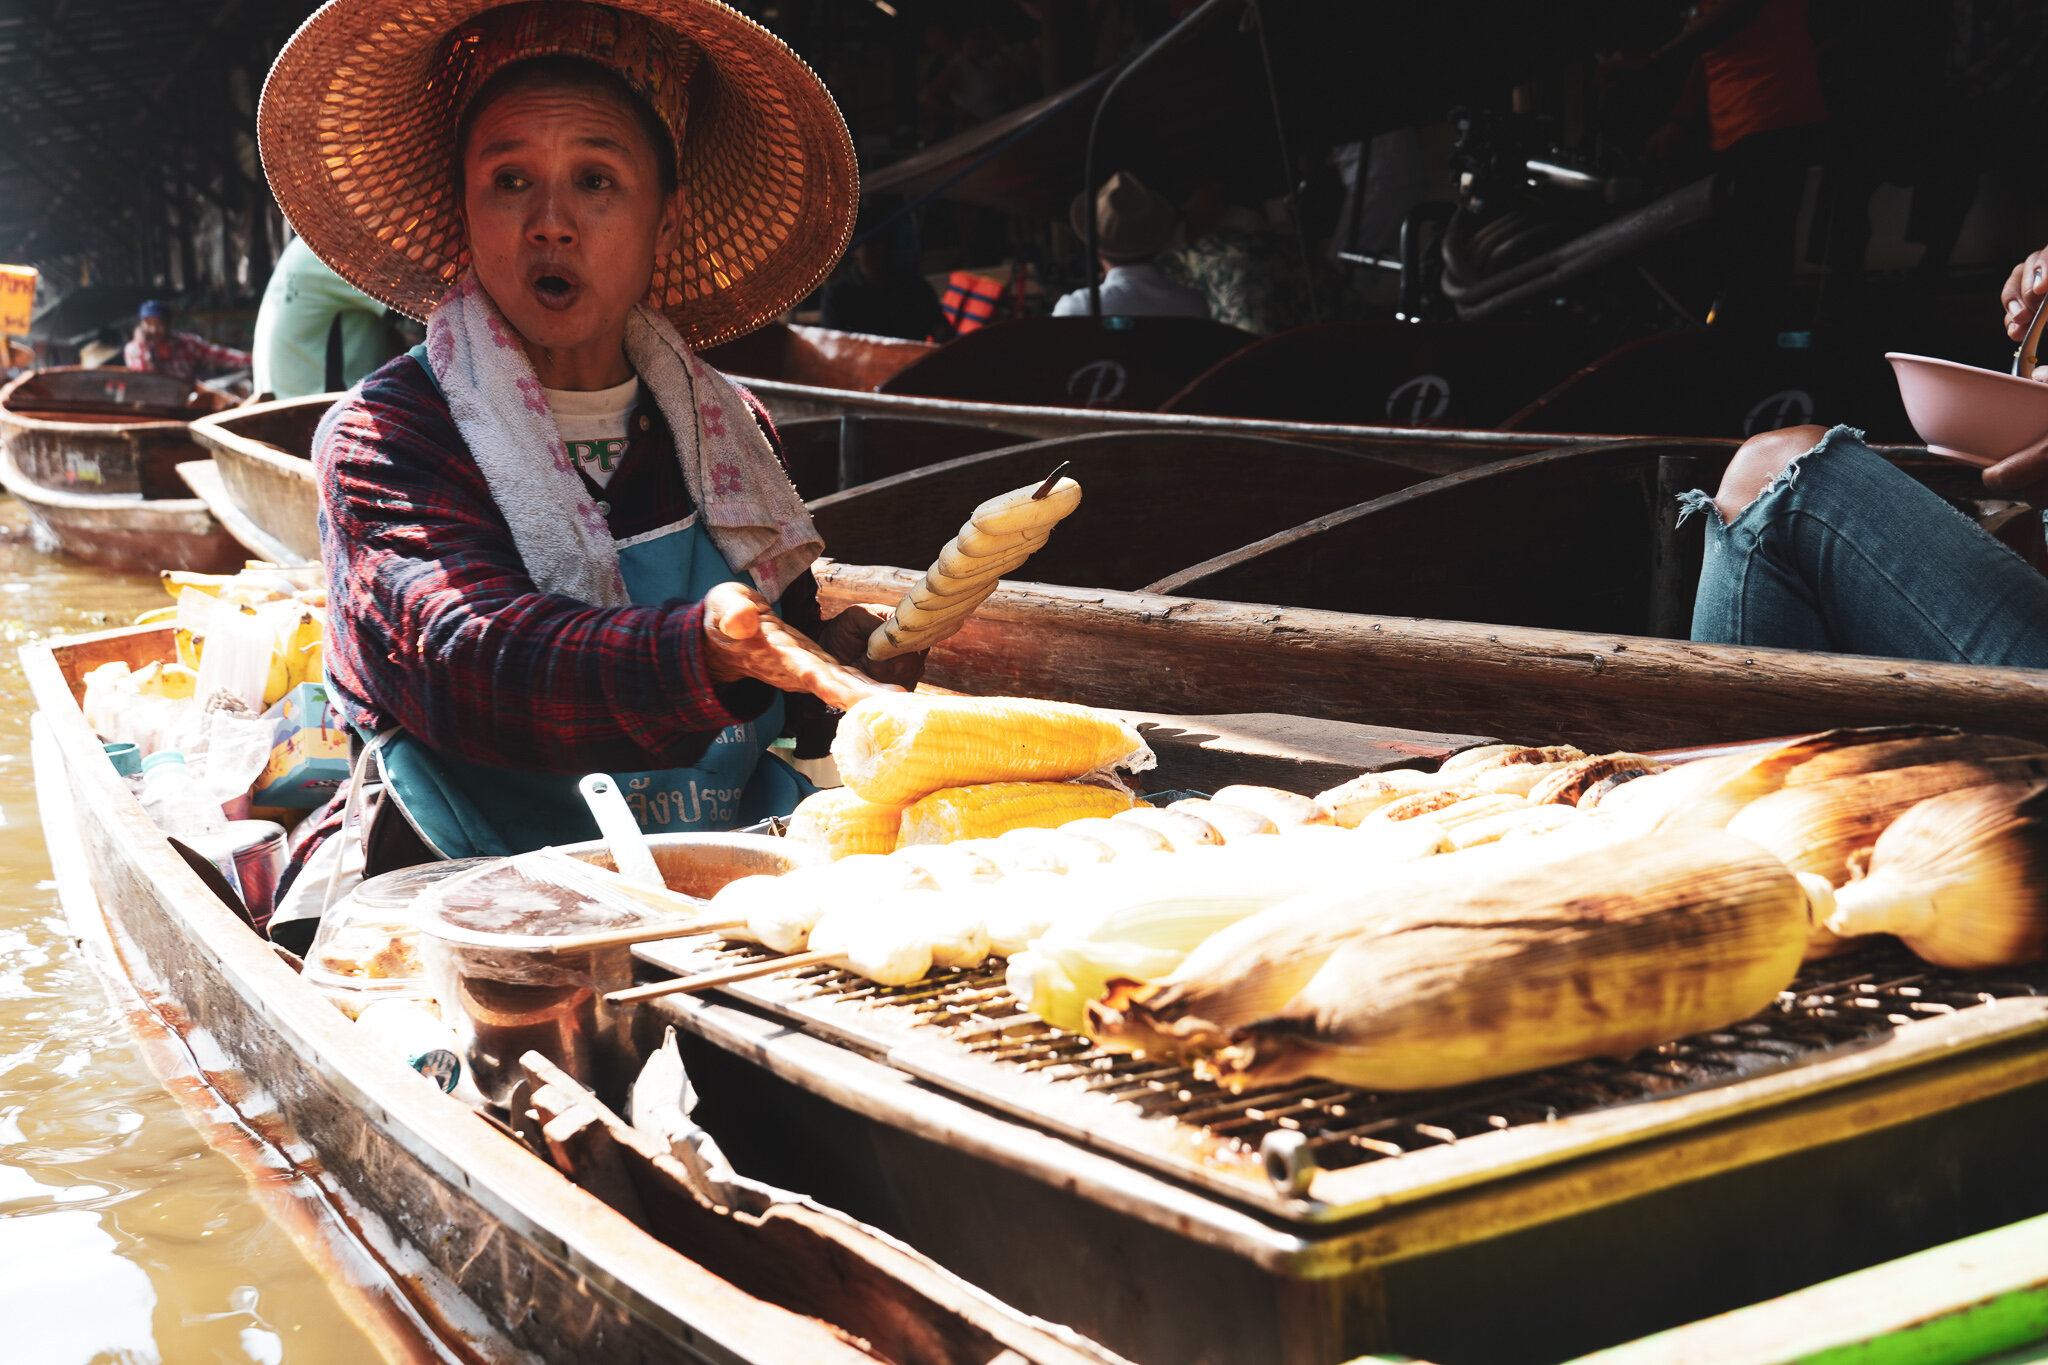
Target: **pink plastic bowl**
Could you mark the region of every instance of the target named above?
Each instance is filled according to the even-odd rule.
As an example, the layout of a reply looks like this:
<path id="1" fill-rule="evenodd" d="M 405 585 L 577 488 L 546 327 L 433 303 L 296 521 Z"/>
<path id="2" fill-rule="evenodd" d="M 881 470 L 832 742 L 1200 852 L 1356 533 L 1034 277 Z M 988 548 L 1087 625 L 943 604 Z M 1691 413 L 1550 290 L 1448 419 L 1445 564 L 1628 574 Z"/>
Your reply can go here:
<path id="1" fill-rule="evenodd" d="M 1894 367 L 1905 408 L 1914 427 L 1932 453 L 1982 467 L 1995 464 L 2048 435 L 2048 384 L 1932 357 L 1888 352 L 1885 357 Z"/>

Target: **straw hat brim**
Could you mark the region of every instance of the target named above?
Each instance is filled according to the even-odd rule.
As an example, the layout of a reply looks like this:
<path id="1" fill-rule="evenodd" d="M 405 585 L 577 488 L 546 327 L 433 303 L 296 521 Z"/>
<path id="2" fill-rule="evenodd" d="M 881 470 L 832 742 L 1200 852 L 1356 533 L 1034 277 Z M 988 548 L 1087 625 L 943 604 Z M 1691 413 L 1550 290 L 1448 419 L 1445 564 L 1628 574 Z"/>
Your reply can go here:
<path id="1" fill-rule="evenodd" d="M 1141 261 L 1156 255 L 1169 241 L 1177 224 L 1176 209 L 1164 196 L 1153 193 L 1145 201 L 1145 213 L 1135 218 L 1114 217 L 1098 214 L 1098 255 L 1112 261 Z M 1089 195 L 1077 194 L 1070 203 L 1069 216 L 1070 225 L 1078 238 L 1086 244 Z"/>
<path id="2" fill-rule="evenodd" d="M 457 112 L 428 97 L 428 83 L 454 30 L 504 0 L 333 0 L 308 19 L 274 62 L 258 108 L 258 145 L 274 195 L 290 224 L 322 260 L 362 291 L 408 317 L 423 319 L 468 264 L 451 163 Z M 656 269 L 646 303 L 666 315 L 690 345 L 703 348 L 745 334 L 778 316 L 821 284 L 845 252 L 858 202 L 858 170 L 851 141 L 835 102 L 811 70 L 772 33 L 716 0 L 606 0 L 675 29 L 702 51 L 678 158 L 685 217 L 677 251 Z"/>

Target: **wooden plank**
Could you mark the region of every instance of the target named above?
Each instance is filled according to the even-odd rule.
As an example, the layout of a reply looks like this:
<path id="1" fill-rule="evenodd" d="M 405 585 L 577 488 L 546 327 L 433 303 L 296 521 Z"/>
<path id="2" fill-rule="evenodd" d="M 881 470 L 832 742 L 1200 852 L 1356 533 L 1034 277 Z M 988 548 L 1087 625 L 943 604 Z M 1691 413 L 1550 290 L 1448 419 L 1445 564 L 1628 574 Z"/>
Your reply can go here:
<path id="1" fill-rule="evenodd" d="M 1112 708 L 1188 714 L 1271 711 L 1418 729 L 1493 735 L 1516 743 L 1572 742 L 1590 750 L 1656 749 L 1816 731 L 1834 726 L 1922 721 L 2048 740 L 2048 671 L 1990 668 L 1689 643 L 1624 635 L 1532 629 L 1006 583 L 956 635 L 932 652 L 928 676 L 940 685 L 975 694 L 1044 697 Z M 892 606 L 917 578 L 907 570 L 819 561 L 820 596 L 828 616 L 854 601 Z"/>

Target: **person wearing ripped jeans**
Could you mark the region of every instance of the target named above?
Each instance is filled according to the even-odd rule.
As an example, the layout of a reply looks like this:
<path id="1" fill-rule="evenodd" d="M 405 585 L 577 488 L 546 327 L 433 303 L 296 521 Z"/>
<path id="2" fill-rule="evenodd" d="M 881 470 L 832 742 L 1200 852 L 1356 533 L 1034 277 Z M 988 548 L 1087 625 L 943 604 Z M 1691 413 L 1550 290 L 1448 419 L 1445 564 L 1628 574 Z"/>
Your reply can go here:
<path id="1" fill-rule="evenodd" d="M 1682 513 L 1707 517 L 1706 553 L 1691 631 L 1695 641 L 1994 666 L 2048 668 L 2048 579 L 1990 534 L 1873 451 L 1854 428 L 1807 425 L 1761 433 L 1740 446 L 1713 497 L 1699 490 L 1681 496 Z M 1997 495 L 2048 506 L 2048 437 L 1983 471 L 1984 487 Z M 2016 266 L 2002 292 L 2007 331 L 2017 342 L 2048 289 L 2048 247 Z M 2033 376 L 2048 383 L 2048 364 Z"/>

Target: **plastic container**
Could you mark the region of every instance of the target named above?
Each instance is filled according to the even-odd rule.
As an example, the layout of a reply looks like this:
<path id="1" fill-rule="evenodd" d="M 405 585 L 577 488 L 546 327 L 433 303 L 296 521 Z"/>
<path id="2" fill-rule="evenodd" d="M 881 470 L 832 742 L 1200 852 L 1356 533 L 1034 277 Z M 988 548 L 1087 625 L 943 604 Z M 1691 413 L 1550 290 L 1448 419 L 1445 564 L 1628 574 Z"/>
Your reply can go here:
<path id="1" fill-rule="evenodd" d="M 118 774 L 122 777 L 131 791 L 139 797 L 143 787 L 142 755 L 138 744 L 126 741 L 107 742 L 103 747 Z"/>
<path id="2" fill-rule="evenodd" d="M 335 903 L 324 916 L 306 955 L 302 977 L 353 1019 L 371 1004 L 387 1000 L 432 1001 L 432 995 L 423 973 L 418 931 L 412 912 L 415 901 L 428 887 L 499 860 L 477 858 L 427 864 L 387 873 L 360 883 Z"/>
<path id="3" fill-rule="evenodd" d="M 144 809 L 165 834 L 180 838 L 223 833 L 228 823 L 220 808 L 203 785 L 190 771 L 182 751 L 166 750 L 151 755 L 142 764 L 144 782 L 140 797 Z"/>

